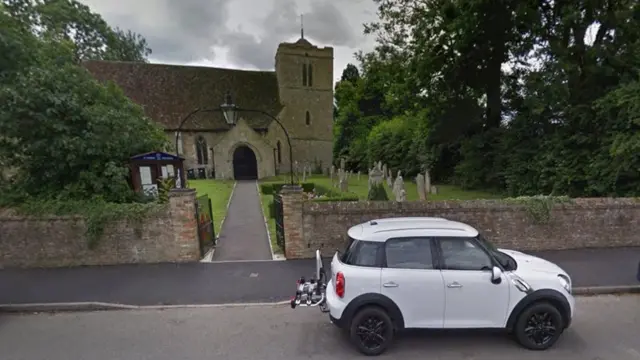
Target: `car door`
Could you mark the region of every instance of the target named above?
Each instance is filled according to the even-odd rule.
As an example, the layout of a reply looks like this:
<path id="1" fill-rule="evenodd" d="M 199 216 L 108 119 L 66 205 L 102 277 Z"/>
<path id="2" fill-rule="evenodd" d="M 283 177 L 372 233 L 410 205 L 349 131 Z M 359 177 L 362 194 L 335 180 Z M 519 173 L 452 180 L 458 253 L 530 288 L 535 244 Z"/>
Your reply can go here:
<path id="1" fill-rule="evenodd" d="M 474 238 L 466 237 L 438 237 L 436 242 L 440 256 L 441 271 L 445 286 L 445 295 L 444 328 L 492 328 L 503 327 L 505 323 L 509 304 L 509 286 L 508 279 L 503 275 L 501 282 L 496 284 L 491 281 L 493 262 L 488 253 L 478 244 Z"/>
<path id="2" fill-rule="evenodd" d="M 404 237 L 388 239 L 385 244 L 384 253 L 385 259 L 383 268 L 381 272 L 382 293 L 396 303 L 403 315 L 406 328 L 442 328 L 444 320 L 443 314 L 445 306 L 444 285 L 441 273 L 434 264 L 436 251 L 432 239 L 425 237 Z"/>

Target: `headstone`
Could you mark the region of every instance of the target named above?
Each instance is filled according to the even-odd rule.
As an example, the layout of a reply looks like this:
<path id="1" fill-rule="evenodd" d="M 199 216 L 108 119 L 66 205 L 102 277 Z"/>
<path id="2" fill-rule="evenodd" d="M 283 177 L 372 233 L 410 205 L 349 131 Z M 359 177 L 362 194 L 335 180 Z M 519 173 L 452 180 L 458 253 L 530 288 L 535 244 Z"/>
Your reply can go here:
<path id="1" fill-rule="evenodd" d="M 402 196 L 404 189 L 404 184 L 401 172 L 399 169 L 397 176 L 393 185 L 393 192 L 397 201 L 402 201 Z"/>
<path id="2" fill-rule="evenodd" d="M 340 169 L 339 172 L 340 175 L 339 186 L 341 192 L 348 192 L 348 182 L 346 176 L 347 176 L 345 171 L 342 169 Z"/>
<path id="3" fill-rule="evenodd" d="M 398 201 L 402 202 L 406 201 L 406 193 L 405 189 L 403 189 L 401 190 L 400 199 Z"/>
<path id="4" fill-rule="evenodd" d="M 335 174 L 335 170 L 336 170 L 334 165 L 332 165 L 329 171 L 329 175 L 332 182 L 333 183 L 334 178 Z"/>
<path id="5" fill-rule="evenodd" d="M 385 163 L 382 167 L 382 169 L 383 177 L 386 178 L 387 176 L 387 171 L 388 169 L 386 164 Z"/>
<path id="6" fill-rule="evenodd" d="M 357 180 L 360 181 L 361 172 L 359 170 L 357 173 Z"/>
<path id="7" fill-rule="evenodd" d="M 438 192 L 436 186 L 431 186 L 431 194 L 437 194 Z"/>
<path id="8" fill-rule="evenodd" d="M 382 183 L 383 179 L 382 172 L 379 168 L 375 167 L 370 170 L 369 175 L 369 188 L 370 190 L 373 185 L 377 185 Z"/>
<path id="9" fill-rule="evenodd" d="M 345 159 L 343 158 L 341 158 L 340 163 L 340 169 L 344 170 L 345 168 Z"/>
<path id="10" fill-rule="evenodd" d="M 419 199 L 422 201 L 426 200 L 425 180 L 423 175 L 422 174 L 418 174 L 416 178 L 417 191 L 419 196 Z"/>
<path id="11" fill-rule="evenodd" d="M 425 186 L 425 193 L 427 194 L 431 193 L 431 186 L 432 188 L 431 182 L 429 170 L 427 169 L 425 172 L 424 180 Z"/>
<path id="12" fill-rule="evenodd" d="M 387 175 L 386 174 L 386 179 L 388 187 L 391 188 L 393 187 L 392 171 L 389 168 L 388 172 L 389 171 Z"/>

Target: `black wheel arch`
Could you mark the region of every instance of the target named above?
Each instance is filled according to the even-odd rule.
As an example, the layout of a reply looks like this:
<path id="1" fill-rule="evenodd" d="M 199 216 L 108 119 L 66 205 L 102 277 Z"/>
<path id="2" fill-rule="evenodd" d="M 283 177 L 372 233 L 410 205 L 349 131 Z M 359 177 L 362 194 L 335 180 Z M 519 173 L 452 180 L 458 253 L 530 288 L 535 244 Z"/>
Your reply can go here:
<path id="1" fill-rule="evenodd" d="M 378 306 L 387 312 L 392 320 L 397 331 L 404 328 L 404 318 L 399 308 L 395 303 L 395 302 L 388 297 L 384 295 L 376 293 L 366 293 L 354 298 L 347 306 L 343 312 L 340 320 L 339 320 L 341 327 L 349 326 L 356 313 L 361 309 L 368 306 Z"/>
<path id="2" fill-rule="evenodd" d="M 567 299 L 563 294 L 556 290 L 550 289 L 541 289 L 531 292 L 518 302 L 518 303 L 514 308 L 508 318 L 506 328 L 510 331 L 512 331 L 516 323 L 519 316 L 526 308 L 535 303 L 543 302 L 547 302 L 555 306 L 562 316 L 565 329 L 570 326 L 571 320 L 571 310 L 570 305 Z"/>

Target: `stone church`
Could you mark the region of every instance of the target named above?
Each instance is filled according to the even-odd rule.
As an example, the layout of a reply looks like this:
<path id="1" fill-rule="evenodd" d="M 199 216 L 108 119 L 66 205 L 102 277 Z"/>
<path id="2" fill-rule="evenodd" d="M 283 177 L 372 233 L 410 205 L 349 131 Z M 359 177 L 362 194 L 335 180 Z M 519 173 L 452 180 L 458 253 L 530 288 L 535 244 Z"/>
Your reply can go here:
<path id="1" fill-rule="evenodd" d="M 225 94 L 230 94 L 235 105 L 242 109 L 264 111 L 278 118 L 289 134 L 293 152 L 293 161 L 300 166 L 307 164 L 314 168 L 326 169 L 332 162 L 333 122 L 333 47 L 316 47 L 303 37 L 293 43 L 280 43 L 275 54 L 275 71 L 251 71 L 220 68 L 125 62 L 91 61 L 85 63 L 86 68 L 99 80 L 112 80 L 121 87 L 126 95 L 144 108 L 146 114 L 162 126 L 174 145 L 177 134 L 179 155 L 185 158 L 185 170 L 199 177 L 203 176 L 221 179 L 257 179 L 290 172 L 289 150 L 286 137 L 279 125 L 268 116 L 253 111 L 239 111 L 235 125 L 228 125 L 221 111 L 199 112 L 184 123 L 182 130 L 177 132 L 182 119 L 197 108 L 216 109 L 225 101 Z"/>

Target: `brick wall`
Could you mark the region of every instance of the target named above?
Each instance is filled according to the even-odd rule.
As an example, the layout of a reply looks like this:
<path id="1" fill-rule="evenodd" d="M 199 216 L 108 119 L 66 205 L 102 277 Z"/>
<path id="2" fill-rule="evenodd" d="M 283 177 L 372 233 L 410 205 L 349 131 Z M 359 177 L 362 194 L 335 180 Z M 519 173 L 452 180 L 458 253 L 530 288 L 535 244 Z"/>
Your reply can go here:
<path id="1" fill-rule="evenodd" d="M 332 255 L 337 248 L 343 249 L 347 230 L 351 226 L 377 218 L 411 216 L 435 216 L 463 222 L 475 227 L 497 246 L 518 250 L 551 250 L 627 246 L 640 246 L 640 199 L 577 199 L 570 203 L 555 205 L 548 222 L 535 221 L 525 206 L 505 203 L 499 200 L 417 202 L 315 202 L 292 199 L 291 193 L 288 198 L 290 206 L 285 208 L 285 230 L 288 231 L 287 218 L 293 218 L 302 223 L 301 231 L 285 237 L 287 259 L 311 258 L 315 249 L 321 248 L 324 255 Z M 286 211 L 297 211 L 300 215 L 299 220 Z"/>
<path id="2" fill-rule="evenodd" d="M 200 257 L 199 243 L 197 237 L 197 223 L 195 217 L 195 190 L 190 189 L 182 190 L 177 189 L 170 192 L 169 204 L 157 213 L 149 216 L 147 220 L 139 224 L 131 224 L 126 220 L 107 226 L 95 249 L 88 249 L 85 222 L 80 217 L 42 217 L 38 218 L 18 216 L 5 213 L 0 214 L 0 267 L 56 267 L 90 265 L 102 265 L 134 263 L 176 262 L 197 261 Z"/>

